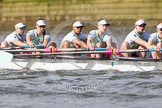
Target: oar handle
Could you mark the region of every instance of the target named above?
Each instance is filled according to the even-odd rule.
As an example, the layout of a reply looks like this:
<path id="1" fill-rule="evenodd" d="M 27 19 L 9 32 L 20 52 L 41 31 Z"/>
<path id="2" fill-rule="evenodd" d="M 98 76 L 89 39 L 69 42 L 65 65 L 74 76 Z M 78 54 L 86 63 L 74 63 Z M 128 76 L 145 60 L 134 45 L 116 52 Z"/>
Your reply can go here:
<path id="1" fill-rule="evenodd" d="M 154 52 L 156 50 L 152 48 L 147 50 L 150 52 Z M 160 48 L 161 53 L 162 52 L 162 48 Z"/>
<path id="2" fill-rule="evenodd" d="M 43 48 L 43 46 L 41 45 L 34 45 L 35 48 Z M 32 48 L 30 46 L 26 45 L 26 46 L 21 47 L 23 48 Z"/>
<path id="3" fill-rule="evenodd" d="M 93 50 L 98 51 L 106 51 L 108 49 L 106 48 L 96 48 Z"/>

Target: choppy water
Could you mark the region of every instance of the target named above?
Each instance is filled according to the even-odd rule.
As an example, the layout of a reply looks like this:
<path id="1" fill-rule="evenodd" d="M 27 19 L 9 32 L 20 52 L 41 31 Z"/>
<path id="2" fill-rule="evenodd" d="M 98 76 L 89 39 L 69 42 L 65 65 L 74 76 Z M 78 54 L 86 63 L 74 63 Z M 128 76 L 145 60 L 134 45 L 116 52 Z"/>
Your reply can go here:
<path id="1" fill-rule="evenodd" d="M 158 71 L 152 72 L 124 72 L 126 73 L 119 72 L 101 71 L 81 70 L 67 71 L 45 72 L 22 71 L 16 72 L 18 71 L 1 70 L 0 75 L 0 108 L 52 108 L 50 107 L 59 108 L 160 108 L 162 105 L 162 72 Z"/>

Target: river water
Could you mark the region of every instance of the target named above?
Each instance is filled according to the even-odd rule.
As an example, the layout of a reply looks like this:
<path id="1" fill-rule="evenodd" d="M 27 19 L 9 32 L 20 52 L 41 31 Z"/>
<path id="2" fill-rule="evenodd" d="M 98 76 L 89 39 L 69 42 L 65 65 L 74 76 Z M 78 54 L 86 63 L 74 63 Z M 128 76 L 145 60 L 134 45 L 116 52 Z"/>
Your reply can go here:
<path id="1" fill-rule="evenodd" d="M 52 108 L 50 107 L 59 108 L 160 108 L 162 105 L 162 71 L 142 72 L 126 72 L 108 71 L 110 70 L 104 71 L 80 70 L 66 71 L 54 71 L 56 72 L 45 71 L 37 72 L 29 70 L 22 70 L 18 71 L 12 70 L 0 70 L 0 108 Z M 121 25 L 122 23 L 118 23 L 116 27 L 111 26 L 108 30 L 113 36 L 113 41 L 117 42 L 119 47 L 124 39 L 127 33 L 132 30 L 133 26 L 129 27 Z M 71 24 L 71 22 L 66 23 L 62 22 L 66 25 L 62 26 L 62 23 L 49 32 L 53 37 L 51 38 L 56 41 L 57 44 L 59 44 L 65 34 L 70 31 L 70 27 L 64 27 Z M 5 35 L 7 35 L 9 32 L 4 31 L 0 33 L 0 40 L 4 39 Z M 146 29 L 151 33 L 155 31 L 155 25 Z M 84 29 L 87 34 L 90 29 Z M 90 22 L 86 22 L 92 25 L 94 25 Z"/>
<path id="2" fill-rule="evenodd" d="M 1 70 L 0 79 L 0 107 L 3 108 L 52 108 L 50 107 L 59 108 L 160 108 L 162 105 L 162 73 L 158 71 L 150 72 L 126 72 L 104 71 L 79 70 L 67 71 L 46 72 L 22 71 L 17 71 Z"/>

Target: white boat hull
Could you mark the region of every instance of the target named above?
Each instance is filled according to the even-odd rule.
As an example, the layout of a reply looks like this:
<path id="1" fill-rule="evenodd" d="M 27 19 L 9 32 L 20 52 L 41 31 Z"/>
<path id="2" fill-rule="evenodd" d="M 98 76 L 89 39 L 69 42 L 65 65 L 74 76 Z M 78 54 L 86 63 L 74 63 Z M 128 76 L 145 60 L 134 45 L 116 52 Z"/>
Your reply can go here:
<path id="1" fill-rule="evenodd" d="M 129 61 L 111 60 L 83 60 L 65 59 L 13 59 L 12 62 L 6 64 L 2 64 L 0 65 L 0 69 L 7 69 L 18 70 L 29 69 L 35 71 L 49 71 L 66 70 L 73 70 L 84 69 L 97 70 L 95 71 L 104 70 L 112 70 L 124 72 L 127 71 L 149 71 L 158 70 L 162 70 L 162 64 L 159 60 L 159 62 L 147 61 Z"/>

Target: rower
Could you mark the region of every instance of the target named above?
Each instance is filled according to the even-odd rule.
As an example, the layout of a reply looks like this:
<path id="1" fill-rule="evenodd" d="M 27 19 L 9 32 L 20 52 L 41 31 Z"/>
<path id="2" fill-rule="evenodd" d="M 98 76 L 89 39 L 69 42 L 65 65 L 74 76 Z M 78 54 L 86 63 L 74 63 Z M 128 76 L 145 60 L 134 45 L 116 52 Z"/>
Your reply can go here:
<path id="1" fill-rule="evenodd" d="M 4 41 L 2 41 L 1 46 L 1 48 L 10 47 L 16 46 L 23 47 L 28 45 L 24 42 L 25 40 L 25 32 L 24 34 L 26 26 L 21 20 L 18 19 L 14 22 L 16 22 L 15 27 L 15 31 L 10 34 L 6 37 Z"/>
<path id="2" fill-rule="evenodd" d="M 82 22 L 80 21 L 74 21 L 72 25 L 72 31 L 67 34 L 63 39 L 61 43 L 60 48 L 87 48 L 86 42 L 87 38 L 86 35 L 82 33 L 82 30 L 84 26 Z"/>
<path id="3" fill-rule="evenodd" d="M 126 37 L 124 41 L 121 45 L 121 49 L 120 47 L 121 50 L 134 49 L 148 49 L 152 48 L 156 49 L 156 46 L 153 46 L 149 44 L 148 44 L 147 40 L 148 41 L 150 34 L 145 31 L 144 31 L 147 24 L 146 24 L 145 20 L 140 18 L 141 19 L 137 19 L 136 23 L 135 21 L 135 26 L 134 30 L 131 31 Z M 134 53 L 121 53 L 121 56 L 126 57 L 136 56 L 137 57 L 146 57 L 146 52 L 138 52 Z"/>
<path id="4" fill-rule="evenodd" d="M 108 34 L 106 31 L 109 25 L 110 26 L 109 22 L 107 21 L 109 20 L 104 19 L 100 19 L 98 22 L 98 26 L 97 24 L 98 29 L 97 30 L 93 30 L 89 32 L 87 40 L 87 44 L 89 49 L 92 50 L 94 50 L 96 48 L 104 48 L 104 47 L 110 50 L 113 49 L 111 48 L 116 46 L 115 43 L 112 43 L 112 37 L 109 35 Z M 91 54 L 91 57 L 94 58 L 103 58 L 105 56 L 110 59 L 111 57 L 111 55 L 95 54 Z"/>
<path id="5" fill-rule="evenodd" d="M 38 19 L 36 22 L 36 29 L 31 30 L 27 32 L 26 36 L 26 40 L 27 44 L 31 47 L 34 47 L 36 45 L 41 45 L 45 48 L 46 48 L 48 44 L 51 40 L 51 36 L 47 33 L 45 27 L 46 27 L 46 23 L 44 19 Z"/>
<path id="6" fill-rule="evenodd" d="M 160 48 L 159 51 L 162 47 L 162 23 L 159 23 L 157 26 L 156 30 L 157 32 L 151 34 L 149 39 L 148 42 L 150 45 L 154 45 L 158 47 L 156 48 Z M 155 59 L 162 59 L 162 53 L 158 51 L 155 51 L 151 52 L 151 54 L 154 60 Z"/>

